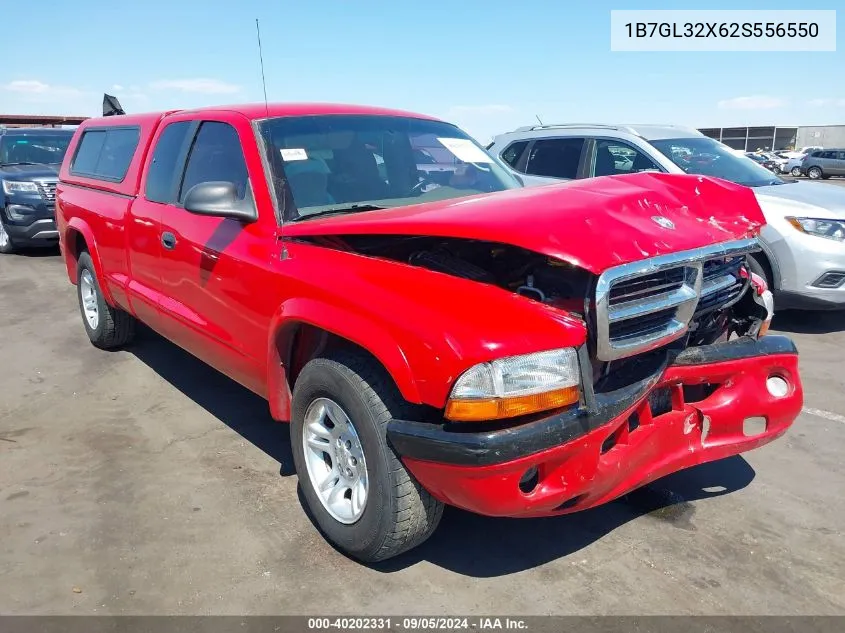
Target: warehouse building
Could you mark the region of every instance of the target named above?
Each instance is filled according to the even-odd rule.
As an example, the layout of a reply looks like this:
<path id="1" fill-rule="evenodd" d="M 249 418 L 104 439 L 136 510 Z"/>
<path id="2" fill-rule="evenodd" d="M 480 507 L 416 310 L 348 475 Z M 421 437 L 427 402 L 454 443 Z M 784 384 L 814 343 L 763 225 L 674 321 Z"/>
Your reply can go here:
<path id="1" fill-rule="evenodd" d="M 725 144 L 734 149 L 749 151 L 765 150 L 770 151 L 777 151 L 810 146 L 833 147 L 845 147 L 845 125 L 830 125 L 826 126 L 780 126 L 758 127 L 704 128 L 699 128 L 700 132 Z"/>
<path id="2" fill-rule="evenodd" d="M 24 127 L 54 127 L 73 126 L 78 125 L 88 118 L 87 117 L 77 116 L 54 116 L 32 115 L 22 115 L 0 114 L 0 126 L 9 128 Z"/>

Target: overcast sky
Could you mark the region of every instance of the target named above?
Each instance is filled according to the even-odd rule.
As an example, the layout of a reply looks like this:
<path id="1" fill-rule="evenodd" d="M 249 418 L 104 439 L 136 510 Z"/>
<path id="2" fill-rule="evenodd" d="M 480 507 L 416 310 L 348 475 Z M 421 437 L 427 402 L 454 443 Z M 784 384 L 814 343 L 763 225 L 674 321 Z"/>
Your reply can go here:
<path id="1" fill-rule="evenodd" d="M 335 101 L 390 106 L 436 115 L 456 122 L 484 143 L 494 134 L 535 122 L 538 114 L 544 122 L 667 123 L 695 126 L 845 124 L 845 48 L 840 1 L 817 0 L 809 9 L 839 9 L 837 53 L 624 53 L 609 51 L 610 8 L 692 8 L 692 2 L 574 2 L 538 0 L 429 0 L 423 3 L 391 0 L 308 0 L 304 2 L 253 0 L 145 0 L 126 5 L 98 0 L 40 0 L 36 14 L 29 3 L 13 2 L 1 10 L 7 43 L 0 66 L 0 113 L 99 115 L 103 91 L 117 95 L 126 110 L 133 112 L 263 100 L 254 19 L 261 20 L 268 97 L 275 101 Z M 799 4 L 777 0 L 742 3 L 709 0 L 699 8 L 798 8 Z M 19 25 L 24 34 L 17 43 L 9 39 L 11 25 Z"/>

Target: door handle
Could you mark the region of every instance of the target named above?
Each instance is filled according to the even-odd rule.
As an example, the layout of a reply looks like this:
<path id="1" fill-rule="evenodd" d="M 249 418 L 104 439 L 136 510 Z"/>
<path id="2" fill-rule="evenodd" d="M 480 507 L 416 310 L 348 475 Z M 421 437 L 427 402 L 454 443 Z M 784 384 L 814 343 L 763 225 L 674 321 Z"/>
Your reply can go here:
<path id="1" fill-rule="evenodd" d="M 170 232 L 166 232 L 162 234 L 161 239 L 162 245 L 166 248 L 171 250 L 175 248 L 177 240 L 174 234 Z"/>

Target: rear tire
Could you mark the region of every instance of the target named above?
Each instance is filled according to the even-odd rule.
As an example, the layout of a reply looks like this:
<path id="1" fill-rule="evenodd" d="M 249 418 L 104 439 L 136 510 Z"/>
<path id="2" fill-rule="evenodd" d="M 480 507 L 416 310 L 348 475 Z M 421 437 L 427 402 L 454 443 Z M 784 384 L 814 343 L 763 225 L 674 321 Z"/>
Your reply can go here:
<path id="1" fill-rule="evenodd" d="M 791 172 L 790 172 L 793 177 L 797 177 L 801 176 L 801 171 L 800 167 L 796 167 L 798 166 L 792 168 Z"/>
<path id="2" fill-rule="evenodd" d="M 811 179 L 815 180 L 819 179 L 823 177 L 823 173 L 821 168 L 815 166 L 807 169 L 807 176 Z"/>
<path id="3" fill-rule="evenodd" d="M 2 218 L 0 218 L 0 254 L 13 254 L 16 249 L 15 245 L 5 228 Z"/>
<path id="4" fill-rule="evenodd" d="M 316 358 L 307 363 L 299 375 L 294 386 L 290 430 L 293 456 L 303 497 L 310 515 L 323 535 L 342 552 L 359 561 L 370 563 L 391 558 L 424 542 L 435 530 L 442 516 L 443 504 L 435 499 L 413 479 L 387 441 L 386 426 L 391 419 L 400 417 L 408 405 L 396 388 L 388 374 L 378 362 L 363 353 L 340 351 L 323 358 Z M 355 492 L 362 476 L 365 483 L 365 493 Z M 329 490 L 340 487 L 337 496 L 332 497 Z M 342 429 L 333 435 L 337 419 Z M 342 446 L 351 447 L 351 452 L 344 453 Z M 314 446 L 316 438 L 325 443 Z M 344 471 L 349 477 L 340 479 Z"/>
<path id="5" fill-rule="evenodd" d="M 93 262 L 88 252 L 82 252 L 78 258 L 77 271 L 77 292 L 82 320 L 87 334 L 92 344 L 101 349 L 113 349 L 121 347 L 134 339 L 136 320 L 133 316 L 118 308 L 109 305 L 104 298 L 94 267 Z"/>

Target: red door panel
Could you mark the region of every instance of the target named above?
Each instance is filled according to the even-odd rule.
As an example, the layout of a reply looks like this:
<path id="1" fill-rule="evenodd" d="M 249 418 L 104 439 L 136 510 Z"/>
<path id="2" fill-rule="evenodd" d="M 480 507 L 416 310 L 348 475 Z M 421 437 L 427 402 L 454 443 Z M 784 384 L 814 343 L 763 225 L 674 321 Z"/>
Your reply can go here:
<path id="1" fill-rule="evenodd" d="M 127 292 L 132 310 L 143 323 L 156 330 L 160 329 L 160 312 L 159 307 L 161 290 L 160 267 L 160 254 L 161 214 L 166 205 L 150 202 L 139 196 L 132 206 L 127 218 L 127 251 L 129 255 L 129 265 L 132 275 L 127 286 Z"/>
<path id="2" fill-rule="evenodd" d="M 245 226 L 235 220 L 196 216 L 182 209 L 170 208 L 162 222 L 162 231 L 171 233 L 176 241 L 172 249 L 162 248 L 162 283 L 161 308 L 163 316 L 162 331 L 169 338 L 192 353 L 263 396 L 266 377 L 267 334 L 273 312 L 278 305 L 277 280 L 270 270 L 276 236 L 255 225 Z"/>
<path id="3" fill-rule="evenodd" d="M 179 203 L 164 208 L 161 216 L 160 265 L 161 293 L 159 304 L 162 315 L 162 331 L 168 338 L 260 395 L 266 396 L 267 366 L 267 338 L 272 316 L 280 303 L 279 283 L 271 270 L 281 251 L 274 211 L 265 196 L 258 210 L 258 221 L 247 224 L 234 219 L 196 215 L 185 210 Z M 243 198 L 252 200 L 256 186 L 266 186 L 256 143 L 249 122 L 243 116 L 222 112 L 211 116 L 200 124 L 189 153 L 176 200 L 181 200 L 193 185 L 208 181 L 234 182 Z"/>

